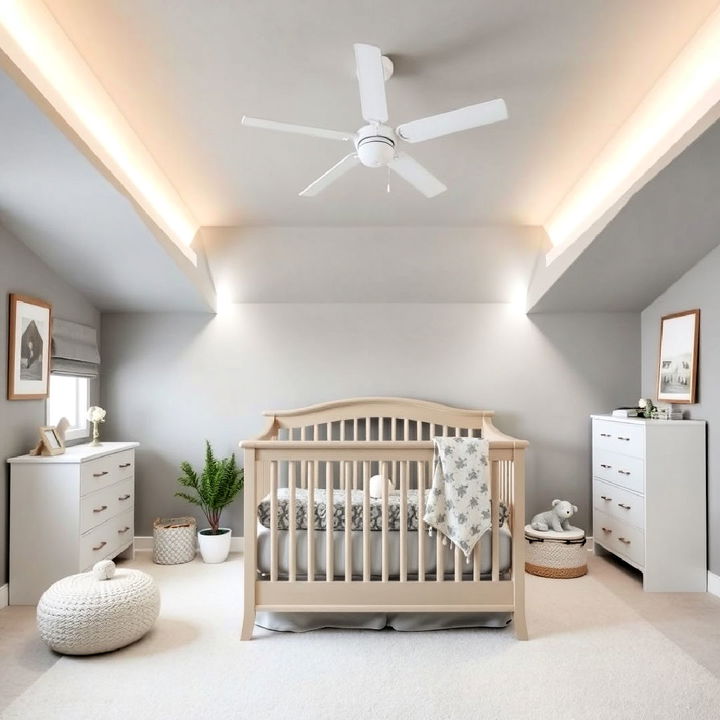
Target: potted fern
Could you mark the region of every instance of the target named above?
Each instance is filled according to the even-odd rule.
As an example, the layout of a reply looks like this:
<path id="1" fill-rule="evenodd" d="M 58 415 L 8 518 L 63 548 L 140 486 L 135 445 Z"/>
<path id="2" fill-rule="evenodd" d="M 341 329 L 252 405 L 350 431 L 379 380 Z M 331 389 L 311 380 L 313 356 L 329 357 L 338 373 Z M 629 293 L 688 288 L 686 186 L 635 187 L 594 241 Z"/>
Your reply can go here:
<path id="1" fill-rule="evenodd" d="M 197 473 L 187 461 L 181 463 L 182 474 L 178 479 L 179 484 L 195 492 L 178 491 L 174 494 L 201 508 L 210 527 L 198 531 L 198 541 L 203 560 L 207 563 L 218 563 L 226 561 L 230 548 L 231 529 L 220 527 L 220 518 L 223 509 L 233 501 L 243 486 L 244 476 L 243 469 L 237 467 L 234 453 L 230 458 L 216 459 L 209 441 L 206 441 L 205 465 L 201 474 Z"/>

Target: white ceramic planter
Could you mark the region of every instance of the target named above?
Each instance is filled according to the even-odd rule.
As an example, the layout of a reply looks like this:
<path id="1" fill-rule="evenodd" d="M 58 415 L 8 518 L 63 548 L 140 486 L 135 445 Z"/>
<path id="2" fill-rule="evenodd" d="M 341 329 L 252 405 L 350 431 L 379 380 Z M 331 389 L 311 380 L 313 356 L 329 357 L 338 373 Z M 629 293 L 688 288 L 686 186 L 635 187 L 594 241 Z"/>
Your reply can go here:
<path id="1" fill-rule="evenodd" d="M 201 554 L 205 563 L 221 563 L 225 561 L 229 553 L 232 533 L 230 528 L 218 528 L 222 533 L 217 535 L 205 534 L 206 532 L 210 532 L 210 528 L 206 528 L 198 532 L 198 541 Z"/>

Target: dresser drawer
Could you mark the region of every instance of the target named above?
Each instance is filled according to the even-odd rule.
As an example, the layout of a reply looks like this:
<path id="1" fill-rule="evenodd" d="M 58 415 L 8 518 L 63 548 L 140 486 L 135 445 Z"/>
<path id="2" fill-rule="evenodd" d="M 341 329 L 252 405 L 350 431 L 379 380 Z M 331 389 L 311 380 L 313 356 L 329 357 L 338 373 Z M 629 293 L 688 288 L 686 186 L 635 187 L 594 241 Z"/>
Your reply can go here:
<path id="1" fill-rule="evenodd" d="M 640 458 L 644 458 L 645 450 L 645 430 L 644 425 L 593 419 L 593 447 Z"/>
<path id="2" fill-rule="evenodd" d="M 120 480 L 134 476 L 134 449 L 114 453 L 81 464 L 80 490 L 82 496 L 113 484 Z"/>
<path id="3" fill-rule="evenodd" d="M 84 496 L 80 499 L 80 532 L 83 533 L 125 510 L 133 507 L 134 485 L 134 478 L 129 478 Z"/>
<path id="4" fill-rule="evenodd" d="M 593 447 L 593 477 L 610 482 L 640 493 L 644 493 L 644 483 L 645 465 L 642 459 L 609 451 L 598 447 Z"/>
<path id="5" fill-rule="evenodd" d="M 117 516 L 108 520 L 81 536 L 80 540 L 79 561 L 80 570 L 85 571 L 91 568 L 96 562 L 113 556 L 133 539 L 134 532 L 133 511 L 129 510 Z"/>
<path id="6" fill-rule="evenodd" d="M 593 504 L 594 508 L 626 522 L 639 529 L 644 529 L 644 498 L 625 489 L 594 478 L 593 483 Z"/>
<path id="7" fill-rule="evenodd" d="M 594 538 L 601 545 L 616 554 L 629 560 L 638 566 L 644 567 L 644 534 L 642 530 L 632 526 L 626 522 L 595 509 L 593 515 Z"/>

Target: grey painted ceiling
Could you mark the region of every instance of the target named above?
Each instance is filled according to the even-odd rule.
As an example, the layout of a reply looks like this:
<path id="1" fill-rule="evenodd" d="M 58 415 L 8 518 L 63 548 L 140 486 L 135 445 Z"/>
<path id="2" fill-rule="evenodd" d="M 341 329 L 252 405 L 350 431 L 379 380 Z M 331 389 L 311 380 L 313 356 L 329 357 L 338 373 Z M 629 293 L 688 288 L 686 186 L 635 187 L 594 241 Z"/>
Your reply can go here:
<path id="1" fill-rule="evenodd" d="M 540 225 L 716 5 L 717 0 L 447 0 L 394 0 L 380 3 L 357 0 L 255 0 L 212 2 L 205 0 L 45 0 L 57 18 L 203 225 Z M 397 180 L 387 196 L 384 171 L 359 168 L 316 199 L 298 198 L 297 193 L 344 154 L 341 143 L 241 128 L 242 114 L 354 131 L 361 125 L 351 43 L 376 43 L 396 62 L 396 73 L 387 86 L 393 124 L 499 96 L 506 98 L 511 116 L 507 122 L 411 147 L 414 155 L 450 187 L 447 193 L 428 201 Z"/>
<path id="2" fill-rule="evenodd" d="M 720 121 L 718 121 L 634 196 L 622 210 L 535 305 L 532 312 L 581 311 L 641 311 L 720 242 Z"/>
<path id="3" fill-rule="evenodd" d="M 82 293 L 100 310 L 208 310 L 199 293 L 142 222 L 127 198 L 119 193 L 4 72 L 0 72 L 0 223 Z"/>

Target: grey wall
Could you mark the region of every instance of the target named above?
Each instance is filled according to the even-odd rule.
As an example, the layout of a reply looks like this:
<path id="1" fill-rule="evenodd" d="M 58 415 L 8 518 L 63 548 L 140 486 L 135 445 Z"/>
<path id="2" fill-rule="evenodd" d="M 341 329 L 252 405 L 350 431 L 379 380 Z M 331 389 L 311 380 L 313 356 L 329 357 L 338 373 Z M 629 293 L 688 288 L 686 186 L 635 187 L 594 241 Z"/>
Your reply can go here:
<path id="1" fill-rule="evenodd" d="M 636 398 L 640 381 L 639 314 L 522 315 L 512 304 L 395 304 L 236 304 L 212 318 L 189 314 L 108 314 L 103 316 L 104 369 L 101 404 L 109 410 L 105 433 L 111 439 L 138 440 L 136 534 L 148 535 L 155 516 L 188 513 L 187 504 L 174 498 L 178 464 L 183 458 L 199 464 L 205 437 L 224 455 L 236 450 L 238 441 L 258 433 L 262 429 L 261 411 L 296 407 L 342 397 L 381 395 L 417 397 L 470 407 L 496 409 L 498 428 L 531 441 L 528 462 L 528 510 L 537 511 L 555 497 L 568 497 L 581 508 L 577 523 L 589 529 L 590 505 L 589 412 L 605 411 Z M 239 534 L 243 528 L 240 501 L 227 510 L 225 520 Z"/>
<path id="2" fill-rule="evenodd" d="M 660 320 L 663 315 L 690 309 L 700 308 L 701 314 L 698 384 L 698 404 L 684 406 L 692 418 L 708 420 L 708 517 L 709 539 L 709 570 L 720 575 L 720 283 L 720 246 L 712 251 L 667 290 L 642 312 L 641 330 L 642 344 L 642 396 L 655 397 L 657 393 L 656 389 Z"/>
<path id="3" fill-rule="evenodd" d="M 13 236 L 0 225 L 0 301 L 6 306 L 0 313 L 0 336 L 3 340 L 3 349 L 0 353 L 0 376 L 7 378 L 8 294 L 15 292 L 40 298 L 52 303 L 54 317 L 100 327 L 100 314 L 82 295 L 67 284 Z M 7 583 L 9 488 L 9 472 L 5 459 L 25 452 L 37 441 L 37 427 L 45 424 L 45 400 L 24 400 L 8 401 L 4 387 L 0 399 L 0 461 L 3 465 L 0 477 L 0 585 Z"/>

